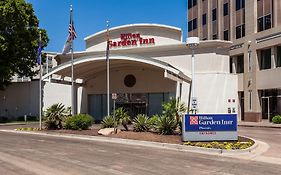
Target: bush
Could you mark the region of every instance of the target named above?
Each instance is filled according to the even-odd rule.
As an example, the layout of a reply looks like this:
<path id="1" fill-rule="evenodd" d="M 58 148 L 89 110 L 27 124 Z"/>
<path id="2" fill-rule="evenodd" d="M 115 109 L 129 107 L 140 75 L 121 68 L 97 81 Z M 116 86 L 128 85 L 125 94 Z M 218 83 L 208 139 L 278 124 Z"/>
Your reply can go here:
<path id="1" fill-rule="evenodd" d="M 161 115 L 156 122 L 155 128 L 158 133 L 161 134 L 166 135 L 173 134 L 175 129 L 177 128 L 177 123 L 176 118 L 167 116 L 165 115 Z"/>
<path id="2" fill-rule="evenodd" d="M 122 108 L 117 108 L 115 111 L 115 115 L 117 123 L 118 124 L 122 124 L 126 131 L 128 131 L 128 129 L 127 125 L 128 125 L 130 121 L 130 117 L 125 109 L 121 107 Z"/>
<path id="3" fill-rule="evenodd" d="M 89 116 L 91 115 L 85 114 L 77 114 L 79 115 L 72 116 L 67 118 L 65 122 L 65 127 L 66 129 L 79 130 L 83 130 L 87 129 L 92 125 L 93 121 L 93 117 Z"/>
<path id="4" fill-rule="evenodd" d="M 150 126 L 152 126 L 152 127 L 156 125 L 157 121 L 159 118 L 159 116 L 158 115 L 154 115 L 150 117 L 148 121 Z"/>
<path id="5" fill-rule="evenodd" d="M 133 119 L 133 123 L 132 121 L 133 125 L 134 131 L 141 132 L 145 132 L 149 130 L 151 126 L 149 122 L 149 118 L 144 114 L 139 114 Z"/>
<path id="6" fill-rule="evenodd" d="M 63 127 L 63 122 L 64 122 L 66 118 L 70 116 L 70 110 L 65 108 L 65 106 L 63 104 L 59 103 L 53 105 L 46 110 L 45 113 L 44 120 L 45 118 L 44 126 L 45 124 L 46 129 L 62 129 Z"/>
<path id="7" fill-rule="evenodd" d="M 114 121 L 113 116 L 106 116 L 106 118 L 105 116 L 101 122 L 101 127 L 104 128 L 113 128 L 114 126 Z"/>
<path id="8" fill-rule="evenodd" d="M 272 118 L 272 122 L 276 124 L 281 124 L 281 115 L 277 115 Z"/>

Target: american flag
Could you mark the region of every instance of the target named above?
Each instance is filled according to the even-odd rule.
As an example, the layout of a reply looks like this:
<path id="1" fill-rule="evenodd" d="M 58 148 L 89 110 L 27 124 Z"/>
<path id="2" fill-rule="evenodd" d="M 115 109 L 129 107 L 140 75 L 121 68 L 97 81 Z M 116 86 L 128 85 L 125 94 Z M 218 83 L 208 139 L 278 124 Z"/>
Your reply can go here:
<path id="1" fill-rule="evenodd" d="M 68 32 L 69 32 L 69 36 L 73 41 L 76 37 L 77 39 L 77 37 L 74 25 L 73 21 L 70 20 Z"/>
<path id="2" fill-rule="evenodd" d="M 62 53 L 65 54 L 71 51 L 72 43 L 75 38 L 77 38 L 77 35 L 75 30 L 74 23 L 72 17 L 72 8 L 71 6 L 70 15 L 70 21 L 68 29 L 68 33 L 69 33 L 65 44 L 63 49 Z"/>

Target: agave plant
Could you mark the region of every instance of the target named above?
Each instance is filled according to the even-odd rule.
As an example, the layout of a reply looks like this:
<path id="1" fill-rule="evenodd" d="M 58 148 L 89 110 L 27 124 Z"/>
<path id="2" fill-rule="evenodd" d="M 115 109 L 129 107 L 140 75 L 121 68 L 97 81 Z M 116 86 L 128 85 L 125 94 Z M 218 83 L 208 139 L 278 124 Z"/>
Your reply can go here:
<path id="1" fill-rule="evenodd" d="M 139 114 L 133 119 L 133 123 L 132 121 L 133 125 L 134 131 L 141 132 L 145 132 L 149 130 L 151 126 L 149 122 L 149 118 L 144 114 Z"/>
<path id="2" fill-rule="evenodd" d="M 113 128 L 114 126 L 114 118 L 110 115 L 105 117 L 104 117 L 102 121 L 101 122 L 101 127 L 104 128 Z"/>
<path id="3" fill-rule="evenodd" d="M 60 102 L 49 107 L 45 112 L 44 119 L 45 117 L 45 127 L 48 129 L 62 129 L 63 127 L 63 123 L 66 117 L 69 116 L 70 116 L 70 110 L 65 108 L 66 107 L 62 104 Z"/>
<path id="4" fill-rule="evenodd" d="M 173 134 L 175 129 L 177 128 L 177 122 L 175 118 L 173 117 L 168 116 L 164 115 L 161 115 L 156 122 L 156 125 L 154 126 L 156 130 L 159 134 L 166 135 Z"/>

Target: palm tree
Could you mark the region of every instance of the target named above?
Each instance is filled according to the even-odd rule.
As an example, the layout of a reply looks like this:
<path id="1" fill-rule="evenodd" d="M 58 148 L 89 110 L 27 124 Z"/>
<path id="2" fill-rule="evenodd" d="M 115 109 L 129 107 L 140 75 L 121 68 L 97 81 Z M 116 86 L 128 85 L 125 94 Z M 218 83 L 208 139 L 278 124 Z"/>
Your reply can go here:
<path id="1" fill-rule="evenodd" d="M 187 112 L 187 108 L 185 104 L 179 100 L 181 99 L 179 98 L 171 98 L 170 100 L 162 105 L 163 107 L 163 114 L 170 117 L 175 117 L 177 122 L 178 122 L 179 125 L 181 122 L 181 116 L 182 116 Z"/>

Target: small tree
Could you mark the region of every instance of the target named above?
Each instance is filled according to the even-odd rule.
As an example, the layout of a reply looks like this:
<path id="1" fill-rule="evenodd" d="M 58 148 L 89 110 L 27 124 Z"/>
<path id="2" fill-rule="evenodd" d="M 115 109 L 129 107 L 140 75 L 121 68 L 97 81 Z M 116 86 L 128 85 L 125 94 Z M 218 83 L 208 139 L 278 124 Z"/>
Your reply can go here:
<path id="1" fill-rule="evenodd" d="M 170 100 L 162 105 L 163 107 L 163 115 L 172 117 L 176 117 L 175 118 L 178 123 L 181 123 L 181 116 L 185 114 L 187 112 L 187 108 L 185 104 L 180 101 L 180 98 L 171 98 Z"/>
<path id="2" fill-rule="evenodd" d="M 66 107 L 62 104 L 61 103 L 57 103 L 46 109 L 44 117 L 45 121 L 45 127 L 48 129 L 62 129 L 63 127 L 63 123 L 66 117 L 67 117 L 71 115 L 69 108 L 64 108 Z"/>

